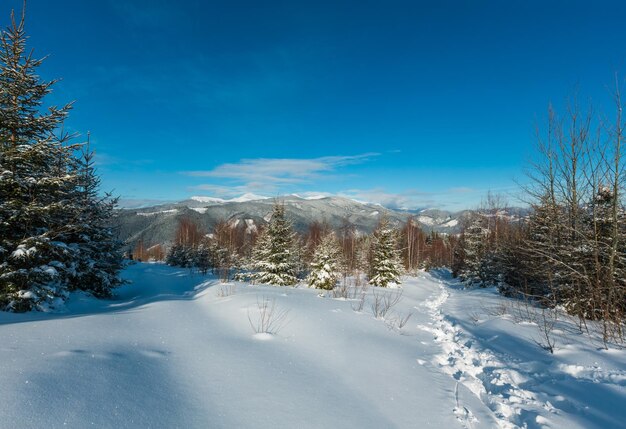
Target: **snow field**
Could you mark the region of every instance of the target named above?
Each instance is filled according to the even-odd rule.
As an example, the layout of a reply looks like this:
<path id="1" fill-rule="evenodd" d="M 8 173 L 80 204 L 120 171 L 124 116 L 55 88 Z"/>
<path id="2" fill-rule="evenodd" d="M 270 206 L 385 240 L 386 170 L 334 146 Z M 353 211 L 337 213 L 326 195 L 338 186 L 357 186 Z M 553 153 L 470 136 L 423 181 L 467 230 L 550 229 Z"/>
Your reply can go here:
<path id="1" fill-rule="evenodd" d="M 433 352 L 415 340 L 414 332 L 400 335 L 369 314 L 367 305 L 362 313 L 353 312 L 350 301 L 318 297 L 319 290 L 234 284 L 232 293 L 225 296 L 218 281 L 162 265 L 139 264 L 129 267 L 124 275 L 135 283 L 120 288 L 117 301 L 100 301 L 73 295 L 64 314 L 0 314 L 0 335 L 4 339 L 0 353 L 0 427 L 203 427 L 308 428 L 455 427 L 451 406 L 453 384 L 445 374 L 430 373 L 430 369 L 417 363 L 416 356 Z M 286 322 L 275 335 L 255 334 L 248 319 L 257 316 L 259 298 L 275 302 L 276 308 L 288 310 Z"/>
<path id="2" fill-rule="evenodd" d="M 602 351 L 589 345 L 584 336 L 559 338 L 555 355 L 550 355 L 534 343 L 538 326 L 528 322 L 516 322 L 506 314 L 474 314 L 481 309 L 510 302 L 491 290 L 463 290 L 440 272 L 403 278 L 402 297 L 384 317 L 374 318 L 372 306 L 376 295 L 399 292 L 369 287 L 361 312 L 354 310 L 359 299 L 334 298 L 332 293 L 301 287 L 252 286 L 244 283 L 221 284 L 214 278 L 159 264 L 138 264 L 129 267 L 123 275 L 134 283 L 121 287 L 115 300 L 104 301 L 73 293 L 63 314 L 0 314 L 0 427 L 211 428 L 253 427 L 258 428 L 494 428 L 623 428 L 626 379 L 626 361 L 623 350 Z M 265 307 L 285 317 L 268 333 L 258 328 Z M 410 315 L 402 327 L 398 321 Z"/>

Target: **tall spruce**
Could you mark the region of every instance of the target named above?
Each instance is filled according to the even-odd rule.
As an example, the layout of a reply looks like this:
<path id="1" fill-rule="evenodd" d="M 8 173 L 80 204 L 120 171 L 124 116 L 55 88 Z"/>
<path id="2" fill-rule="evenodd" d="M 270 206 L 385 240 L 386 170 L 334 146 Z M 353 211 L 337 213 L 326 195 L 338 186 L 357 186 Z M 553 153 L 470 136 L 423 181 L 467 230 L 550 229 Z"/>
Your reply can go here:
<path id="1" fill-rule="evenodd" d="M 0 34 L 0 309 L 24 311 L 36 308 L 45 309 L 63 299 L 72 288 L 79 289 L 78 282 L 90 278 L 95 284 L 84 288 L 102 296 L 108 295 L 111 288 L 118 283 L 117 274 L 121 265 L 121 254 L 116 254 L 114 240 L 102 244 L 103 233 L 111 239 L 107 229 L 114 202 L 96 204 L 94 197 L 98 183 L 91 164 L 85 170 L 85 163 L 75 155 L 80 145 L 70 144 L 72 136 L 62 131 L 62 124 L 72 106 L 42 108 L 43 100 L 50 93 L 55 81 L 43 82 L 36 72 L 42 61 L 26 50 L 26 35 L 24 29 L 24 14 L 18 21 L 12 13 L 10 26 Z M 87 241 L 101 243 L 103 252 L 88 252 Z M 99 234 L 93 229 L 101 228 Z"/>
<path id="2" fill-rule="evenodd" d="M 253 268 L 255 272 L 252 277 L 255 282 L 280 286 L 295 285 L 298 280 L 297 276 L 299 263 L 296 247 L 296 236 L 290 221 L 286 218 L 284 205 L 276 201 L 273 207 L 270 223 L 257 240 L 253 253 Z"/>
<path id="3" fill-rule="evenodd" d="M 486 274 L 485 270 L 487 259 L 485 258 L 486 254 L 486 238 L 488 231 L 485 225 L 485 219 L 483 215 L 479 213 L 470 220 L 468 225 L 463 232 L 461 240 L 461 244 L 463 248 L 463 265 L 460 269 L 458 274 L 460 278 L 468 284 L 473 284 L 484 285 L 486 278 Z"/>
<path id="4" fill-rule="evenodd" d="M 397 248 L 398 240 L 398 232 L 392 227 L 388 218 L 383 216 L 373 234 L 371 244 L 371 259 L 369 277 L 369 282 L 373 285 L 381 287 L 387 287 L 391 284 L 400 284 L 401 263 L 400 253 Z"/>
<path id="5" fill-rule="evenodd" d="M 76 270 L 70 278 L 70 287 L 75 290 L 81 290 L 90 292 L 99 297 L 110 297 L 113 288 L 121 284 L 119 273 L 122 267 L 122 244 L 117 238 L 111 222 L 115 219 L 115 209 L 118 199 L 107 193 L 103 196 L 99 196 L 101 180 L 96 173 L 94 162 L 95 153 L 89 149 L 89 140 L 78 160 L 78 185 L 73 201 L 75 210 L 70 229 L 70 233 L 65 235 L 65 240 L 78 248 L 77 259 L 74 263 Z"/>

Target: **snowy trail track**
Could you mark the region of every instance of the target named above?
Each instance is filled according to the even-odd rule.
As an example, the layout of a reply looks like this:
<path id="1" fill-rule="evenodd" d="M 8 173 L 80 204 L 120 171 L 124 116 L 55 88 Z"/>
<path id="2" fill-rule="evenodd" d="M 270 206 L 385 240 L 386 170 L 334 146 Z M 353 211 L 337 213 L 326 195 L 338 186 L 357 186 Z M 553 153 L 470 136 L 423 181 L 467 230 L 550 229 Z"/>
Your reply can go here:
<path id="1" fill-rule="evenodd" d="M 576 359 L 582 361 L 590 358 L 590 348 L 587 338 L 577 338 L 583 342 L 565 345 L 566 351 L 550 355 L 535 343 L 538 336 L 536 324 L 528 323 L 522 325 L 514 323 L 508 313 L 490 317 L 485 314 L 489 301 L 501 311 L 507 305 L 514 305 L 511 301 L 485 289 L 461 290 L 449 277 L 444 275 L 424 275 L 424 281 L 438 285 L 439 291 L 422 304 L 432 315 L 432 322 L 419 328 L 433 334 L 435 341 L 441 345 L 441 352 L 432 362 L 456 381 L 491 410 L 495 425 L 487 426 L 476 417 L 471 406 L 466 403 L 467 395 L 457 395 L 458 401 L 455 412 L 464 427 L 537 428 L 623 428 L 623 406 L 616 405 L 626 397 L 626 371 L 623 352 L 614 351 L 619 358 L 613 362 L 610 353 L 602 368 L 597 361 L 592 366 L 570 365 L 561 360 Z M 487 321 L 474 320 L 480 312 Z M 595 352 L 593 358 L 607 358 Z M 607 369 L 612 364 L 621 369 Z M 610 395 L 605 389 L 613 390 Z"/>
<path id="2" fill-rule="evenodd" d="M 101 301 L 78 295 L 72 297 L 64 314 L 0 314 L 0 428 L 37 427 L 172 428 L 498 428 L 619 427 L 622 415 L 611 416 L 606 410 L 621 403 L 626 380 L 621 355 L 608 355 L 615 363 L 611 369 L 591 361 L 578 365 L 564 358 L 557 362 L 534 360 L 542 352 L 533 344 L 518 349 L 529 353 L 526 360 L 505 353 L 500 341 L 505 335 L 487 323 L 476 331 L 460 314 L 486 296 L 456 289 L 449 279 L 425 273 L 405 279 L 402 299 L 383 320 L 372 317 L 373 288 L 361 313 L 353 310 L 354 301 L 319 297 L 318 290 L 235 284 L 232 296 L 220 296 L 221 284 L 214 279 L 158 264 L 137 264 L 124 271 L 133 284 L 120 288 L 117 300 Z M 257 300 L 274 300 L 278 309 L 289 310 L 285 324 L 276 335 L 255 336 L 248 319 L 258 316 Z M 588 408 L 584 398 L 571 393 L 572 379 L 603 399 L 589 400 L 598 410 Z M 405 327 L 392 326 L 398 318 L 413 313 Z"/>
<path id="3" fill-rule="evenodd" d="M 442 307 L 451 295 L 441 279 L 429 279 L 437 282 L 440 292 L 432 299 L 424 302 L 423 306 L 429 309 L 434 323 L 430 326 L 421 326 L 425 331 L 432 332 L 435 340 L 441 345 L 442 351 L 436 358 L 434 363 L 465 387 L 492 410 L 498 427 L 506 429 L 522 427 L 528 427 L 528 422 L 536 422 L 539 414 L 531 410 L 538 408 L 550 411 L 552 407 L 536 399 L 532 392 L 520 388 L 518 382 L 525 380 L 519 373 L 509 368 L 491 351 L 475 346 L 473 340 L 464 335 L 461 329 L 443 313 Z M 478 421 L 472 412 L 459 400 L 455 409 L 455 413 L 467 428 L 473 427 Z"/>

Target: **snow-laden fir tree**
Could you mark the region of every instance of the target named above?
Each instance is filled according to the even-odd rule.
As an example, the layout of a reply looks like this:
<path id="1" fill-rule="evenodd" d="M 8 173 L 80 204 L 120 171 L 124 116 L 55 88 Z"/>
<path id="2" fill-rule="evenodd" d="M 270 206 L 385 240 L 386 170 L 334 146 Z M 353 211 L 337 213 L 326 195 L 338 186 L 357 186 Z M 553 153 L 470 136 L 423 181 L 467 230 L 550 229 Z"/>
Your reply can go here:
<path id="1" fill-rule="evenodd" d="M 213 273 L 219 275 L 222 281 L 228 281 L 230 277 L 230 273 L 234 260 L 233 254 L 229 248 L 219 242 L 217 237 L 210 240 L 209 251 L 211 256 Z"/>
<path id="2" fill-rule="evenodd" d="M 196 249 L 195 254 L 195 267 L 199 270 L 201 274 L 206 275 L 209 269 L 213 268 L 213 260 L 210 248 L 211 244 L 208 238 L 206 236 L 200 243 Z"/>
<path id="3" fill-rule="evenodd" d="M 112 289 L 122 283 L 119 274 L 122 267 L 123 253 L 122 249 L 123 243 L 118 240 L 112 226 L 115 216 L 115 209 L 118 199 L 107 193 L 103 196 L 99 196 L 100 180 L 95 171 L 94 160 L 95 153 L 89 150 L 89 141 L 82 152 L 82 156 L 78 160 L 78 186 L 75 192 L 73 216 L 71 222 L 66 225 L 66 231 L 61 233 L 57 238 L 76 247 L 78 251 L 73 265 L 75 268 L 70 276 L 70 289 L 75 290 L 81 290 L 89 292 L 99 297 L 109 297 L 112 293 Z"/>
<path id="4" fill-rule="evenodd" d="M 486 248 L 485 241 L 488 232 L 484 225 L 485 221 L 482 215 L 478 214 L 471 219 L 468 226 L 463 232 L 461 243 L 463 250 L 463 265 L 459 272 L 459 277 L 468 284 L 483 284 L 485 280 L 485 262 Z"/>
<path id="5" fill-rule="evenodd" d="M 170 248 L 166 256 L 166 262 L 168 265 L 181 267 L 184 268 L 190 268 L 196 265 L 196 258 L 197 260 L 196 250 L 191 246 L 186 244 L 178 243 L 174 243 Z"/>
<path id="6" fill-rule="evenodd" d="M 253 282 L 281 286 L 295 285 L 298 280 L 297 276 L 299 263 L 298 258 L 298 253 L 295 248 L 296 244 L 296 235 L 292 228 L 291 222 L 286 218 L 284 205 L 278 202 L 273 207 L 271 218 L 268 225 L 258 238 L 253 251 L 253 262 L 252 266 L 255 271 L 252 276 Z"/>
<path id="7" fill-rule="evenodd" d="M 316 248 L 313 255 L 313 260 L 310 265 L 311 271 L 307 279 L 309 286 L 315 288 L 328 290 L 332 290 L 336 286 L 339 275 L 339 267 L 340 251 L 339 246 L 335 237 L 332 233 L 327 233 L 321 240 L 319 244 Z"/>
<path id="8" fill-rule="evenodd" d="M 86 168 L 85 161 L 75 155 L 79 145 L 69 145 L 71 136 L 59 130 L 71 106 L 42 108 L 44 97 L 50 93 L 54 82 L 42 82 L 35 71 L 42 61 L 34 58 L 26 49 L 23 14 L 19 22 L 12 14 L 12 24 L 0 34 L 0 309 L 23 311 L 35 308 L 44 309 L 65 297 L 70 289 L 84 288 L 99 295 L 107 295 L 118 282 L 117 273 L 121 265 L 121 258 L 108 227 L 112 205 L 94 199 L 97 182 L 91 164 Z M 77 282 L 90 279 L 94 281 L 93 287 Z"/>
<path id="9" fill-rule="evenodd" d="M 380 221 L 372 236 L 371 245 L 371 260 L 369 270 L 369 283 L 375 286 L 383 287 L 387 287 L 391 284 L 400 284 L 401 266 L 400 252 L 398 249 L 398 233 L 392 226 L 388 218 L 384 215 Z"/>

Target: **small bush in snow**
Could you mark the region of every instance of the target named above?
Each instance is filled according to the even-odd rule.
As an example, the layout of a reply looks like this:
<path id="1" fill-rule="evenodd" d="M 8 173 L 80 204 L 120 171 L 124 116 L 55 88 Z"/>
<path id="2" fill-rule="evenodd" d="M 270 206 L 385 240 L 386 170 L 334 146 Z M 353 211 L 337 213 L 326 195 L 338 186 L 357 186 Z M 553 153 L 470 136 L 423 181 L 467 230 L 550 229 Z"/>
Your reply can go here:
<path id="1" fill-rule="evenodd" d="M 266 297 L 258 298 L 257 296 L 256 308 L 257 306 L 257 317 L 253 318 L 248 309 L 248 319 L 251 327 L 255 333 L 259 333 L 276 334 L 284 326 L 289 310 L 283 309 L 279 309 L 276 305 L 275 299 L 270 299 Z"/>
<path id="2" fill-rule="evenodd" d="M 333 288 L 332 292 L 333 294 L 333 298 L 339 298 L 348 299 L 350 290 L 350 287 L 344 281 Z"/>
<path id="3" fill-rule="evenodd" d="M 231 284 L 221 284 L 217 292 L 217 296 L 220 297 L 227 297 L 235 294 L 236 293 L 236 289 L 235 285 Z"/>
<path id="4" fill-rule="evenodd" d="M 414 313 L 409 313 L 405 315 L 399 314 L 393 317 L 389 317 L 384 321 L 389 329 L 399 332 L 404 328 Z"/>
<path id="5" fill-rule="evenodd" d="M 373 312 L 374 317 L 384 319 L 385 317 L 394 306 L 400 302 L 402 295 L 402 289 L 396 289 L 392 292 L 382 292 L 374 291 L 373 296 L 373 300 L 371 304 L 372 314 Z"/>
<path id="6" fill-rule="evenodd" d="M 352 305 L 353 310 L 357 312 L 361 312 L 362 311 L 364 307 L 366 294 L 363 291 L 360 296 L 356 299 L 356 302 L 353 302 Z"/>
<path id="7" fill-rule="evenodd" d="M 536 339 L 535 343 L 545 350 L 554 355 L 556 344 L 556 340 L 553 332 L 558 318 L 558 310 L 554 308 L 541 308 L 541 314 L 537 321 L 538 328 L 540 335 L 540 339 Z"/>

